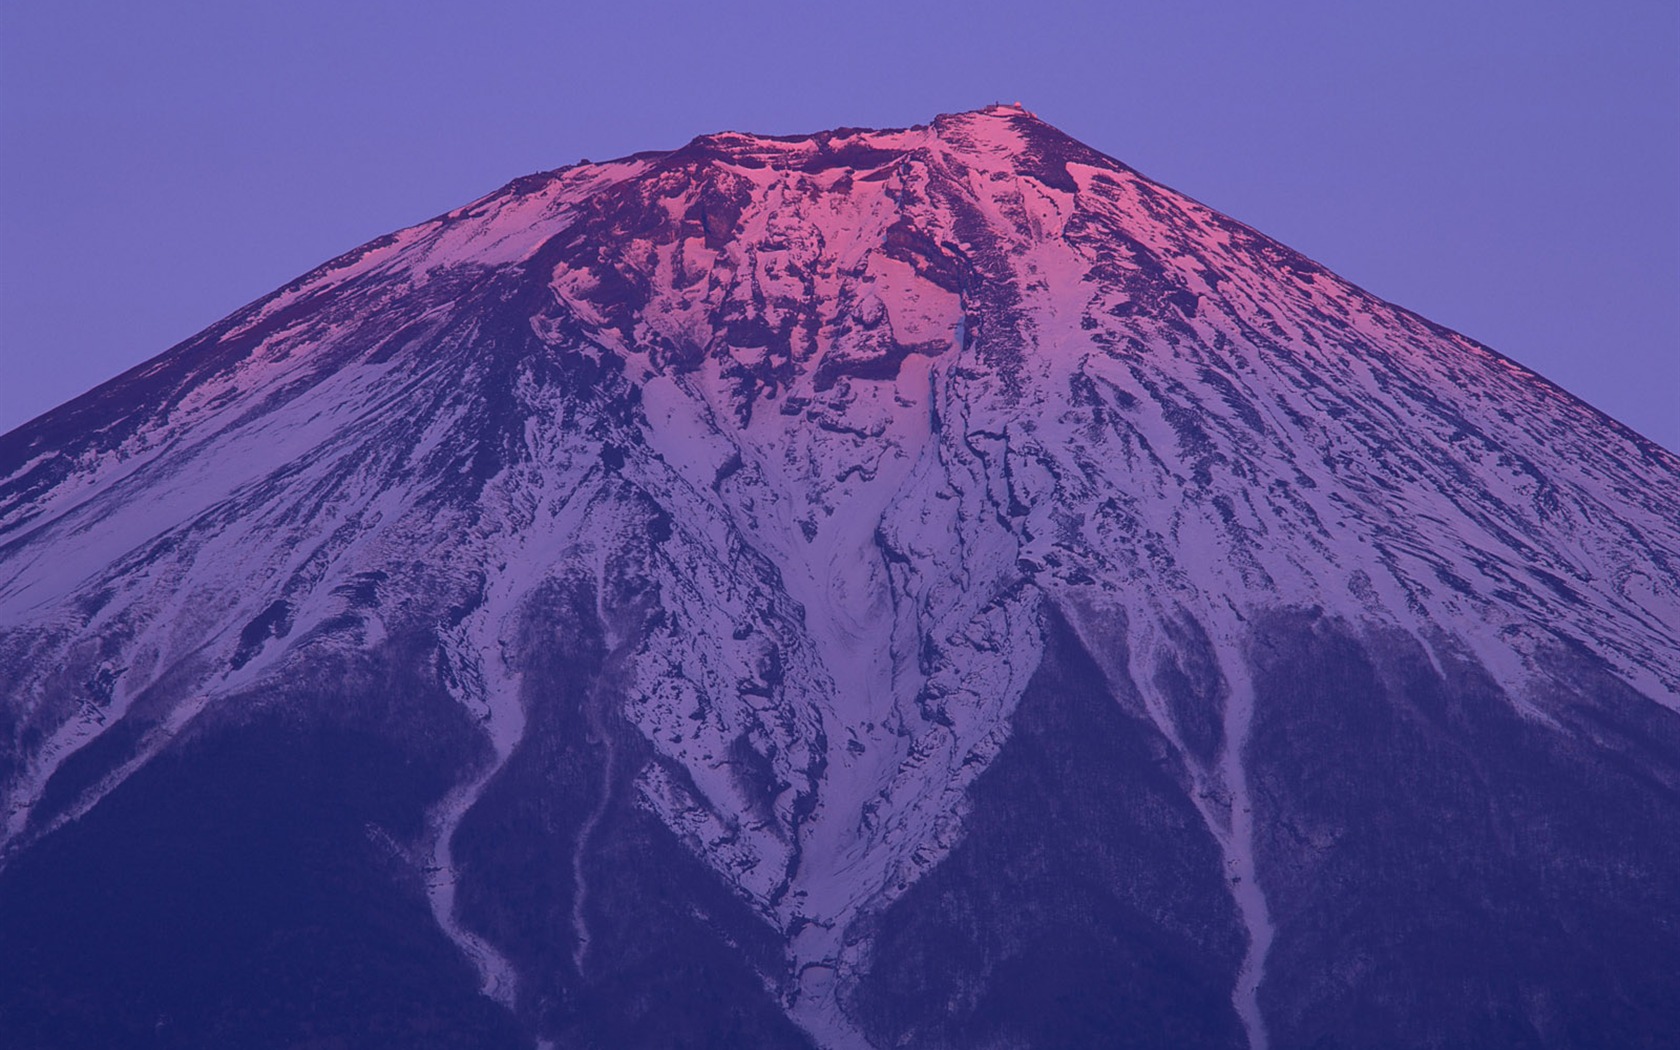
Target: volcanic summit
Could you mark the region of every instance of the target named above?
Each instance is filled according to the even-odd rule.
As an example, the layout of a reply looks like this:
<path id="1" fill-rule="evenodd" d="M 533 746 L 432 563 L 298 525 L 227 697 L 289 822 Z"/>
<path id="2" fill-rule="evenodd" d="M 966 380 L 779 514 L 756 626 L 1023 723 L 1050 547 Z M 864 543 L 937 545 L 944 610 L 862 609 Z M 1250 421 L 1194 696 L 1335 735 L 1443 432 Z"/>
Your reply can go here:
<path id="1" fill-rule="evenodd" d="M 1075 141 L 1017 106 L 995 106 L 903 130 L 704 136 L 681 148 L 527 176 L 478 201 L 339 257 L 171 350 L 0 439 L 0 1026 L 11 1046 L 908 1047 L 1654 1047 L 1680 1018 L 1680 460 L 1509 359 L 1353 286 L 1309 259 Z"/>

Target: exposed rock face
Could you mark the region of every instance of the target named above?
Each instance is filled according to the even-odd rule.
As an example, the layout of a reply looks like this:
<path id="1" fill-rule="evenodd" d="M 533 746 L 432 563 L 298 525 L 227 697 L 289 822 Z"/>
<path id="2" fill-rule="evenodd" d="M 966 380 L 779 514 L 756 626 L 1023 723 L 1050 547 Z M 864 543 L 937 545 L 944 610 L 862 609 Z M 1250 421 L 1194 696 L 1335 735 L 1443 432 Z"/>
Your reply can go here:
<path id="1" fill-rule="evenodd" d="M 795 140 L 716 134 L 676 151 L 541 174 L 334 261 L 149 363 L 0 439 L 0 779 L 6 799 L 0 935 L 0 1021 L 26 1045 L 290 1045 L 875 1047 L 1651 1045 L 1680 1018 L 1680 461 L 1510 361 L 1359 290 L 1301 256 L 1005 106 L 899 131 L 838 131 Z"/>

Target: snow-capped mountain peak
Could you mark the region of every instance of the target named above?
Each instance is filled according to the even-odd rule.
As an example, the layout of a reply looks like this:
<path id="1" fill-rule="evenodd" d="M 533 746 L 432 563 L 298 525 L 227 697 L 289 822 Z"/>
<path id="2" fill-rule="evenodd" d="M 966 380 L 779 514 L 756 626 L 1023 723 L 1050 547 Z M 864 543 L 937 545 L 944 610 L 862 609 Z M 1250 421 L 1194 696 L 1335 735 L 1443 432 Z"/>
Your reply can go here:
<path id="1" fill-rule="evenodd" d="M 824 1047 L 887 1045 L 908 1030 L 883 1019 L 884 917 L 991 819 L 980 786 L 1012 745 L 1034 684 L 1078 653 L 1177 793 L 1176 832 L 1200 841 L 1227 940 L 1223 1001 L 1250 1047 L 1267 1046 L 1269 949 L 1292 930 L 1276 830 L 1330 834 L 1277 816 L 1286 793 L 1262 759 L 1270 660 L 1283 619 L 1307 616 L 1361 651 L 1416 653 L 1415 675 L 1476 685 L 1533 732 L 1605 748 L 1605 691 L 1625 690 L 1667 717 L 1680 711 L 1680 463 L 1504 357 L 1363 292 L 1294 252 L 1072 140 L 1016 105 L 940 117 L 925 127 L 779 138 L 720 132 L 676 149 L 523 177 L 484 199 L 346 254 L 106 386 L 0 439 L 0 669 L 8 676 L 7 850 L 22 857 L 154 763 L 298 700 L 294 684 L 389 660 L 454 706 L 453 758 L 419 825 L 379 830 L 425 877 L 433 918 L 477 967 L 484 990 L 547 1039 L 562 1029 L 554 996 L 583 995 L 623 948 L 602 885 L 633 813 L 674 842 L 774 934 L 770 956 L 736 946 L 784 1015 Z M 578 802 L 551 826 L 556 902 L 546 956 L 498 917 L 484 829 L 521 789 Z"/>

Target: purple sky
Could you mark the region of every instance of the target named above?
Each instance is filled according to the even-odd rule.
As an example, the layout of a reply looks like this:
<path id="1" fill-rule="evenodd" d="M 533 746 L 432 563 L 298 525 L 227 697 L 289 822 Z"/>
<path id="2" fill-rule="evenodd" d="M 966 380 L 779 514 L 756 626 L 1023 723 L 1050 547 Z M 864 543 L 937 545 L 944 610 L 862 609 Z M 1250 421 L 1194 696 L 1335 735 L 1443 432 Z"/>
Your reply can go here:
<path id="1" fill-rule="evenodd" d="M 64 0 L 0 5 L 0 432 L 162 350 L 340 251 L 461 204 L 525 172 L 679 144 L 721 128 L 777 133 L 926 122 L 936 113 L 1019 99 L 1070 134 L 1312 256 L 1372 291 L 1495 346 L 1667 446 L 1680 450 L 1680 4 L 1515 2 L 1368 4 L 1339 2 L 965 3 L 589 2 L 437 4 L 165 0 L 133 5 Z"/>

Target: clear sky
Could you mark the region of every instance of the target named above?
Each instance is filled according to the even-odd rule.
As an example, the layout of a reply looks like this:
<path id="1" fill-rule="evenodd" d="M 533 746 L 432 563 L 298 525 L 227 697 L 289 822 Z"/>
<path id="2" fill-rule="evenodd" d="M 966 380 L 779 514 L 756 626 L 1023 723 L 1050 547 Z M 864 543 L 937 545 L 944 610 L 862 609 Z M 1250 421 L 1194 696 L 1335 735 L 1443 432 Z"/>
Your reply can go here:
<path id="1" fill-rule="evenodd" d="M 677 144 L 722 128 L 772 133 L 923 123 L 938 113 L 1017 99 L 1076 137 L 1314 257 L 1369 290 L 1496 347 L 1665 445 L 1680 450 L 1680 3 L 1657 2 L 1203 2 L 814 2 L 481 0 L 477 3 L 165 0 L 0 2 L 0 432 L 8 429 L 184 338 L 340 251 L 449 209 L 526 172 Z"/>

